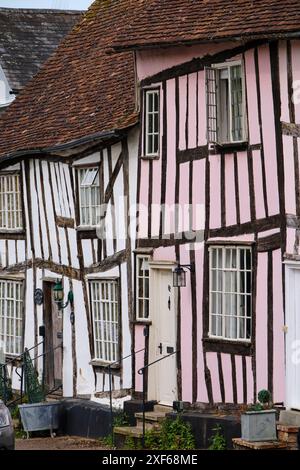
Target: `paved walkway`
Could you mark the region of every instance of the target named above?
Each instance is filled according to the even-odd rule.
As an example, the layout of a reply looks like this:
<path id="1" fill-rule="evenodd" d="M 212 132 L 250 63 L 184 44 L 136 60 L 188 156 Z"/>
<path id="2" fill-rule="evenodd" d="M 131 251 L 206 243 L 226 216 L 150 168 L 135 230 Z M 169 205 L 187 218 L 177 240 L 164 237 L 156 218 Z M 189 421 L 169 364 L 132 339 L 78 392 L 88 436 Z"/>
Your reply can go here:
<path id="1" fill-rule="evenodd" d="M 16 439 L 16 450 L 82 450 L 103 450 L 107 449 L 104 444 L 97 440 L 86 439 L 78 437 L 60 437 L 52 438 L 42 438 L 20 439 Z"/>

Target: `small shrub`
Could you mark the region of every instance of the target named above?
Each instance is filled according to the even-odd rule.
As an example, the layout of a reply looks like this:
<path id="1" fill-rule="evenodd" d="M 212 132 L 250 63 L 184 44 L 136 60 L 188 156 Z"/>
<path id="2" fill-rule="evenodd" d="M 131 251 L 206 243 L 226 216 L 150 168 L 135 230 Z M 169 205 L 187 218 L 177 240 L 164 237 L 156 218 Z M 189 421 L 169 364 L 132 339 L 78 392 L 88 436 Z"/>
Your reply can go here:
<path id="1" fill-rule="evenodd" d="M 159 430 L 154 429 L 146 431 L 145 438 L 145 447 L 151 450 L 191 450 L 195 449 L 195 441 L 190 424 L 184 421 L 179 416 L 174 420 L 167 418 L 163 421 Z"/>
<path id="2" fill-rule="evenodd" d="M 210 440 L 211 443 L 208 449 L 211 450 L 226 450 L 226 442 L 222 429 L 220 425 L 218 425 L 213 429 L 214 433 Z"/>
<path id="3" fill-rule="evenodd" d="M 117 411 L 114 416 L 113 425 L 114 427 L 118 427 L 129 426 L 129 422 L 127 414 L 122 411 Z"/>
<path id="4" fill-rule="evenodd" d="M 271 393 L 267 390 L 261 390 L 258 394 L 258 400 L 260 403 L 265 405 L 270 403 L 271 401 Z"/>

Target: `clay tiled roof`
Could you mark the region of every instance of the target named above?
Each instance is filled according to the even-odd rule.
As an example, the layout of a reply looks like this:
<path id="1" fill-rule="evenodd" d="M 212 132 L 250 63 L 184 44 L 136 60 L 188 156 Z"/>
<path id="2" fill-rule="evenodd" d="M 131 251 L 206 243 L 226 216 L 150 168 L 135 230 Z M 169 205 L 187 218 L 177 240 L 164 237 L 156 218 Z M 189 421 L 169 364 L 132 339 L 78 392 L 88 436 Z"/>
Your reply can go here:
<path id="1" fill-rule="evenodd" d="M 11 105 L 0 120 L 0 158 L 3 159 L 15 154 L 40 151 L 83 140 L 87 141 L 113 130 L 126 128 L 138 122 L 135 110 L 135 83 L 134 62 L 132 53 L 118 54 L 107 54 L 107 49 L 114 37 L 116 25 L 122 22 L 126 5 L 122 0 L 96 0 L 85 15 L 83 19 L 62 42 L 58 49 Z"/>
<path id="2" fill-rule="evenodd" d="M 123 49 L 137 47 L 143 48 L 160 45 L 170 45 L 176 43 L 186 44 L 196 42 L 218 41 L 233 38 L 239 38 L 260 37 L 266 35 L 277 36 L 281 33 L 300 32 L 300 0 L 128 0 L 128 15 L 121 25 L 114 43 L 116 49 Z"/>
<path id="3" fill-rule="evenodd" d="M 23 88 L 28 81 L 37 73 L 41 66 L 51 55 L 65 36 L 80 19 L 82 12 L 76 11 L 50 10 L 39 10 L 0 8 L 0 63 L 12 89 L 17 90 Z"/>

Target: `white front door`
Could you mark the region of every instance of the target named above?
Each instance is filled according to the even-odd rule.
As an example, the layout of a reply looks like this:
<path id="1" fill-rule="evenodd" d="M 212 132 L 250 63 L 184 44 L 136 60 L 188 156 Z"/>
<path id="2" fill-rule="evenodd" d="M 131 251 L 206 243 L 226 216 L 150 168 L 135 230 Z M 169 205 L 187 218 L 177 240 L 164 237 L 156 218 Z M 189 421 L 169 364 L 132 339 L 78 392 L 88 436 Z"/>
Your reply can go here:
<path id="1" fill-rule="evenodd" d="M 300 410 L 300 265 L 287 265 L 286 272 L 286 346 L 286 407 L 292 409 Z"/>
<path id="2" fill-rule="evenodd" d="M 150 328 L 149 347 L 149 363 L 156 361 L 169 354 L 176 351 L 176 290 L 173 286 L 172 274 L 173 264 L 152 262 L 150 265 L 150 313 L 152 324 Z M 148 399 L 157 401 L 162 404 L 171 406 L 174 400 L 177 400 L 177 364 L 176 353 L 175 355 L 166 358 L 149 367 L 148 374 Z"/>

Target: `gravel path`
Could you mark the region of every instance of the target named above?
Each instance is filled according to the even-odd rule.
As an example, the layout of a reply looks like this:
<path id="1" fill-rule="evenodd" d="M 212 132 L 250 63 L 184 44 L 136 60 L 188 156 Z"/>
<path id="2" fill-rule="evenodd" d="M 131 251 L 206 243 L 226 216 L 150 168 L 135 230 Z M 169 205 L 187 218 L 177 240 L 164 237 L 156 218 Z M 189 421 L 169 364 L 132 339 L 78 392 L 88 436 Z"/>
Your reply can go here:
<path id="1" fill-rule="evenodd" d="M 16 439 L 16 450 L 82 450 L 108 450 L 99 440 L 94 440 L 77 437 L 60 437 L 52 438 L 42 438 L 20 439 Z"/>

